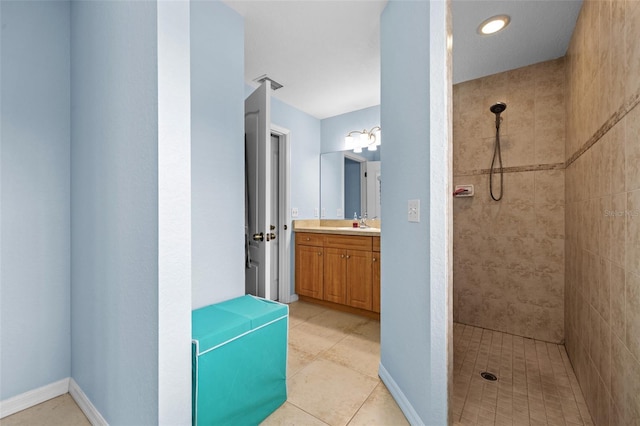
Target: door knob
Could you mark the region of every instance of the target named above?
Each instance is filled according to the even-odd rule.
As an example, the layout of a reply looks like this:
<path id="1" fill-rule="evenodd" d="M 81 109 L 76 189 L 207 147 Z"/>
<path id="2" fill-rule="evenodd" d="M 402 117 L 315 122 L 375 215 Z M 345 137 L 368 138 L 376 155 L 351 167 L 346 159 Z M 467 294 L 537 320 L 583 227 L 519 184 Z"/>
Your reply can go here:
<path id="1" fill-rule="evenodd" d="M 261 233 L 257 233 L 253 235 L 253 240 L 256 241 L 262 241 L 264 240 L 264 236 L 262 232 Z"/>
<path id="2" fill-rule="evenodd" d="M 276 234 L 274 233 L 270 233 L 269 235 L 271 240 L 275 240 L 276 238 Z"/>

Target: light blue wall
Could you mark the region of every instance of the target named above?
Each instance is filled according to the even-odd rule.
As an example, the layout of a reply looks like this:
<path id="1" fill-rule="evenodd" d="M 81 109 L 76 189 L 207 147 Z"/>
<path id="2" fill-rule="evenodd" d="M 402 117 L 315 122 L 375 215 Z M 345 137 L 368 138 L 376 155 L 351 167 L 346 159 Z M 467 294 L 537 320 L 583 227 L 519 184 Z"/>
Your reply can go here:
<path id="1" fill-rule="evenodd" d="M 1 220 L 0 337 L 0 401 L 70 376 L 70 226 L 69 222 L 70 184 L 69 168 L 70 138 L 69 62 L 70 58 L 69 4 L 65 2 L 43 1 L 1 1 L 1 15 L 1 150 L 0 177 L 2 216 Z"/>
<path id="2" fill-rule="evenodd" d="M 321 129 L 320 120 L 285 103 L 272 96 L 271 115 L 273 124 L 286 128 L 290 131 L 290 143 L 291 167 L 290 171 L 291 181 L 291 206 L 299 209 L 299 219 L 305 219 L 314 218 L 314 209 L 319 207 L 319 190 L 320 186 L 319 173 L 319 154 Z"/>
<path id="3" fill-rule="evenodd" d="M 328 153 L 322 155 L 320 168 L 321 178 L 320 188 L 321 200 L 321 206 L 324 212 L 323 218 L 332 219 L 337 219 L 337 209 L 343 210 L 344 217 L 345 185 L 345 160 L 343 152 L 334 152 Z"/>
<path id="4" fill-rule="evenodd" d="M 365 129 L 369 130 L 375 126 L 380 126 L 380 106 L 379 105 L 359 110 L 324 119 L 321 122 L 321 152 L 323 153 L 344 150 L 344 139 L 348 132 L 355 130 L 361 130 Z M 376 158 L 375 152 L 371 152 L 371 157 L 366 157 L 370 160 L 380 160 Z M 364 150 L 361 155 L 367 156 L 369 150 Z"/>
<path id="5" fill-rule="evenodd" d="M 384 176 L 382 214 L 384 220 L 381 251 L 385 254 L 382 260 L 381 321 L 381 376 L 414 424 L 447 425 L 447 365 L 441 362 L 446 355 L 444 349 L 435 352 L 445 340 L 446 318 L 433 319 L 432 311 L 443 308 L 446 302 L 443 298 L 433 298 L 432 290 L 442 285 L 431 280 L 432 264 L 430 217 L 430 208 L 446 212 L 446 206 L 430 206 L 431 169 L 430 162 L 431 144 L 447 142 L 430 140 L 430 105 L 433 88 L 430 83 L 431 50 L 430 3 L 426 1 L 412 2 L 391 0 L 387 5 L 381 17 L 381 125 L 383 132 L 382 172 Z M 407 202 L 411 199 L 420 199 L 421 221 L 413 224 L 407 221 Z M 436 162 L 446 163 L 447 158 L 434 158 Z M 442 192 L 447 190 L 446 184 L 442 184 Z M 436 329 L 443 332 L 434 334 Z"/>
<path id="6" fill-rule="evenodd" d="M 79 1 L 71 3 L 71 198 L 71 332 L 72 376 L 109 424 L 158 424 L 158 128 L 157 11 L 155 2 L 99 2 Z"/>
<path id="7" fill-rule="evenodd" d="M 241 16 L 219 1 L 192 1 L 191 6 L 191 38 L 192 188 L 192 305 L 194 309 L 244 294 L 244 92 L 244 24 Z"/>

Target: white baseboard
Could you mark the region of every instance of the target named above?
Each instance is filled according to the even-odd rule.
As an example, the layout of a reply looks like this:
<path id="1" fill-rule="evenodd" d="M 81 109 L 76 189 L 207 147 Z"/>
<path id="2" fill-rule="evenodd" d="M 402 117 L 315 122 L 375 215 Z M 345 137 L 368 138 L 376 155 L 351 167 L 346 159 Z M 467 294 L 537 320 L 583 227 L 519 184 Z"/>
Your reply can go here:
<path id="1" fill-rule="evenodd" d="M 3 418 L 51 399 L 64 394 L 68 392 L 69 388 L 69 377 L 24 393 L 23 393 L 2 401 L 0 401 L 0 418 Z"/>
<path id="2" fill-rule="evenodd" d="M 72 377 L 69 382 L 69 390 L 67 390 L 93 426 L 108 426 L 107 422 L 95 407 Z"/>
<path id="3" fill-rule="evenodd" d="M 380 362 L 379 369 L 379 376 L 388 389 L 407 419 L 411 425 L 424 425 L 424 423 L 395 381 Z"/>
<path id="4" fill-rule="evenodd" d="M 279 302 L 281 303 L 288 304 L 292 303 L 298 300 L 298 296 L 297 294 L 293 294 L 293 295 L 284 296 L 279 298 Z"/>

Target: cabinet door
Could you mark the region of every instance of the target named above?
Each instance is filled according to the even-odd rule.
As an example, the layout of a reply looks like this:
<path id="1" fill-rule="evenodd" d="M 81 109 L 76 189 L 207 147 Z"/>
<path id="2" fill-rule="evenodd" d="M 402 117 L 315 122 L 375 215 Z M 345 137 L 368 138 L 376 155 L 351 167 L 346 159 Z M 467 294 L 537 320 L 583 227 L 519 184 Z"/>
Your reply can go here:
<path id="1" fill-rule="evenodd" d="M 372 262 L 373 260 L 372 281 L 372 310 L 375 312 L 380 313 L 380 256 L 380 252 L 374 252 Z"/>
<path id="2" fill-rule="evenodd" d="M 371 251 L 359 251 L 349 250 L 347 253 L 347 304 L 354 307 L 370 310 L 372 309 L 372 269 L 373 271 L 372 261 L 373 255 Z"/>
<path id="3" fill-rule="evenodd" d="M 296 293 L 300 295 L 321 299 L 323 294 L 323 248 L 303 245 L 296 245 L 295 262 L 296 260 L 295 271 L 295 283 Z"/>
<path id="4" fill-rule="evenodd" d="M 346 282 L 345 282 L 347 263 L 347 251 L 343 249 L 331 248 L 325 248 L 324 275 L 324 283 L 323 296 L 324 300 L 342 304 L 346 304 Z"/>

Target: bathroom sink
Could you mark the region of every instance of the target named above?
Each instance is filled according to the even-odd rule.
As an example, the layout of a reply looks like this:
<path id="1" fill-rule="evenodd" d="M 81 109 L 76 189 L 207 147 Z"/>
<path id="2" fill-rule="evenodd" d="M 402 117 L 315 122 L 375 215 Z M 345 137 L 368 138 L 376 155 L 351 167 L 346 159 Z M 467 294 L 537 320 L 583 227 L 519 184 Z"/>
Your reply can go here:
<path id="1" fill-rule="evenodd" d="M 369 227 L 363 228 L 357 227 L 359 228 L 349 227 L 337 227 L 334 229 L 349 231 L 365 232 L 366 231 L 380 232 L 380 228 Z"/>

